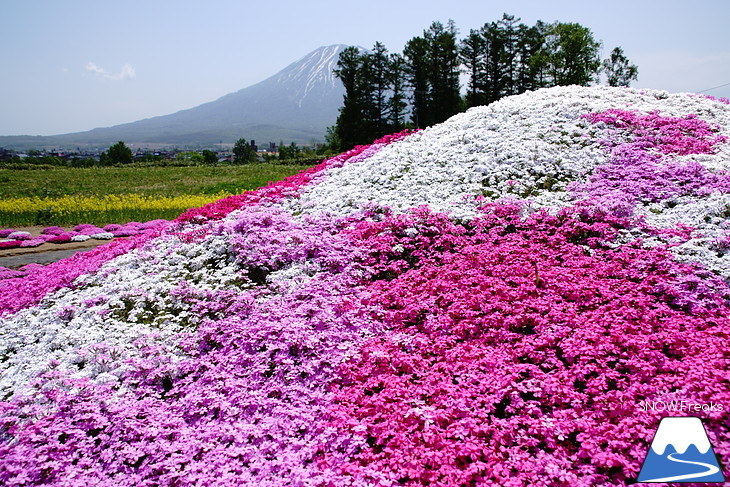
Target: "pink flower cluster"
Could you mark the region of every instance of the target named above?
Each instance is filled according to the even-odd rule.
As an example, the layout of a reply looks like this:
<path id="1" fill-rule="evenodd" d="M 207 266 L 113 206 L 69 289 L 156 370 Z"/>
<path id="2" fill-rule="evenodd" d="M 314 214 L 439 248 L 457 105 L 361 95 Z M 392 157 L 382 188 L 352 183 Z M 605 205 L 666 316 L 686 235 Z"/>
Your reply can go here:
<path id="1" fill-rule="evenodd" d="M 8 238 L 9 240 L 0 243 L 0 248 L 36 247 L 46 243 L 64 244 L 74 241 L 81 241 L 91 238 L 107 240 L 117 237 L 127 237 L 141 234 L 147 230 L 166 226 L 169 222 L 165 220 L 159 219 L 143 223 L 137 222 L 129 222 L 123 225 L 117 224 L 109 224 L 102 228 L 89 224 L 79 224 L 72 231 L 67 231 L 61 227 L 55 226 L 44 228 L 39 235 L 32 237 L 26 232 L 18 232 L 11 229 L 0 230 L 0 238 Z"/>
<path id="2" fill-rule="evenodd" d="M 612 162 L 597 167 L 585 183 L 571 183 L 567 188 L 578 198 L 583 197 L 597 199 L 599 205 L 612 210 L 615 214 L 625 216 L 632 215 L 637 203 L 659 202 L 685 196 L 702 197 L 714 191 L 730 192 L 730 172 L 718 173 L 710 171 L 698 162 L 667 160 L 662 155 L 683 155 L 713 153 L 715 145 L 726 141 L 726 137 L 716 134 L 717 129 L 694 115 L 682 118 L 663 116 L 656 113 L 644 114 L 632 111 L 613 109 L 584 116 L 593 123 L 601 123 L 619 129 L 621 136 L 615 136 L 603 142 L 612 152 Z"/>
<path id="3" fill-rule="evenodd" d="M 134 236 L 130 242 L 108 244 L 93 251 L 75 255 L 71 261 L 64 261 L 53 264 L 43 269 L 29 269 L 20 277 L 12 273 L 1 274 L 9 277 L 0 281 L 0 314 L 11 313 L 28 306 L 38 303 L 47 293 L 70 285 L 76 277 L 96 270 L 109 260 L 139 246 L 166 231 L 170 222 L 161 219 L 142 224 L 134 221 L 123 225 L 106 225 L 103 230 L 117 236 Z M 276 201 L 286 196 L 295 196 L 300 187 L 311 183 L 316 176 L 327 168 L 340 167 L 346 163 L 355 163 L 375 153 L 384 146 L 408 136 L 412 132 L 407 130 L 394 134 L 385 136 L 370 145 L 357 147 L 344 153 L 324 161 L 319 165 L 295 175 L 257 190 L 222 199 L 217 202 L 184 212 L 174 223 L 179 227 L 186 223 L 201 223 L 211 220 L 218 220 L 232 211 L 247 206 L 253 206 L 260 203 Z M 207 235 L 208 229 L 203 227 L 169 232 L 185 242 L 197 241 Z M 50 227 L 49 234 L 69 242 L 73 235 L 68 235 L 59 227 Z"/>
<path id="4" fill-rule="evenodd" d="M 46 266 L 23 266 L 20 276 L 14 272 L 8 272 L 0 273 L 0 316 L 16 312 L 21 309 L 35 305 L 49 293 L 62 288 L 73 288 L 73 283 L 76 278 L 83 275 L 95 272 L 105 263 L 114 258 L 142 245 L 147 241 L 160 235 L 164 227 L 150 229 L 132 238 L 116 240 L 83 253 L 78 253 L 66 259 L 52 263 Z"/>
<path id="5" fill-rule="evenodd" d="M 692 309 L 674 304 L 675 298 L 698 302 L 704 298 L 685 289 L 685 296 L 667 297 L 664 287 L 692 270 L 675 264 L 666 249 L 643 249 L 639 242 L 618 248 L 604 245 L 627 223 L 587 207 L 563 210 L 558 216 L 540 212 L 522 220 L 518 206 L 489 205 L 484 216 L 464 227 L 422 209 L 412 215 L 361 225 L 355 232 L 372 251 L 366 263 L 381 272 L 367 291 L 374 306 L 369 319 L 381 321 L 388 331 L 368 340 L 353 361 L 343 365 L 333 387 L 336 404 L 330 408 L 331 425 L 367 444 L 343 464 L 336 451 L 321 461 L 367 485 L 530 485 L 624 485 L 634 478 L 656 423 L 656 415 L 636 407 L 641 401 L 661 397 L 685 397 L 703 401 L 730 402 L 730 358 L 723 351 L 722 339 L 730 332 L 727 310 L 719 299 Z M 713 438 L 726 438 L 730 431 L 730 410 L 713 415 Z M 726 459 L 730 452 L 725 444 L 721 452 Z"/>
<path id="6" fill-rule="evenodd" d="M 715 134 L 719 128 L 712 126 L 695 115 L 691 115 L 684 117 L 675 117 L 660 115 L 657 111 L 645 115 L 635 111 L 616 109 L 610 109 L 602 112 L 588 114 L 584 117 L 593 123 L 602 123 L 622 129 L 629 130 L 634 144 L 644 147 L 650 146 L 664 154 L 677 154 L 681 155 L 707 153 L 711 153 L 715 144 L 727 141 L 725 136 Z"/>

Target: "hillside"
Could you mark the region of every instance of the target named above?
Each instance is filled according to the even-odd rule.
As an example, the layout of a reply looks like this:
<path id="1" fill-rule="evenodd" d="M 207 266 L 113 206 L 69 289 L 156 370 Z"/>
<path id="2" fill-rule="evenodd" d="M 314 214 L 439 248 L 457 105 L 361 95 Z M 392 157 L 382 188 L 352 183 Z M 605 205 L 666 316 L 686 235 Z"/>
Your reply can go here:
<path id="1" fill-rule="evenodd" d="M 0 480 L 8 485 L 45 485 L 71 478 L 70 485 L 296 485 L 372 486 L 487 485 L 624 486 L 634 484 L 660 418 L 674 413 L 646 408 L 648 401 L 685 401 L 702 418 L 721 465 L 730 465 L 730 226 L 730 104 L 706 96 L 602 87 L 558 87 L 507 98 L 486 107 L 474 108 L 421 132 L 395 134 L 335 157 L 284 181 L 188 211 L 167 226 L 47 266 L 0 273 L 0 389 Z"/>
<path id="2" fill-rule="evenodd" d="M 332 72 L 345 45 L 332 45 L 319 48 L 288 66 L 278 73 L 258 83 L 222 97 L 217 100 L 171 114 L 110 127 L 98 128 L 90 131 L 46 137 L 20 136 L 0 136 L 0 147 L 18 148 L 107 146 L 120 140 L 136 146 L 154 145 L 187 147 L 212 146 L 221 142 L 232 144 L 241 137 L 263 143 L 284 141 L 310 144 L 313 140 L 323 142 L 327 127 L 334 124 L 343 99 L 344 87 Z"/>

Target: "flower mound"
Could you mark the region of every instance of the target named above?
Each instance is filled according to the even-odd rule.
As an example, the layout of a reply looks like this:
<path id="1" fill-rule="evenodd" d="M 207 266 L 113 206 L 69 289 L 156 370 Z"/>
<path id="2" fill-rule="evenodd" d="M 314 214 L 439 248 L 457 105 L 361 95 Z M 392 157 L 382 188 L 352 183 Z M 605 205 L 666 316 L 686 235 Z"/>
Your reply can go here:
<path id="1" fill-rule="evenodd" d="M 659 419 L 671 413 L 640 407 L 652 401 L 724 405 L 674 414 L 701 415 L 721 464 L 730 464 L 730 267 L 727 256 L 730 245 L 730 105 L 707 97 L 600 87 L 545 89 L 477 108 L 421 132 L 395 134 L 330 159 L 292 178 L 188 212 L 172 223 L 76 229 L 83 236 L 137 232 L 128 240 L 119 240 L 53 264 L 0 273 L 0 481 L 5 485 L 307 485 L 313 486 L 432 485 L 627 485 L 634 482 Z"/>

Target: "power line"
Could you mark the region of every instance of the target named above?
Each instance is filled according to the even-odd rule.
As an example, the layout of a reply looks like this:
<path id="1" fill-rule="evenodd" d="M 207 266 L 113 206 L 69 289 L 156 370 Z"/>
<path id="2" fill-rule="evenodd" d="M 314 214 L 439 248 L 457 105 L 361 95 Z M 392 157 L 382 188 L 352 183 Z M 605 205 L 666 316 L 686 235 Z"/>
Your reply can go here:
<path id="1" fill-rule="evenodd" d="M 730 85 L 730 83 L 728 83 L 708 89 L 697 92 L 699 93 L 703 93 L 709 91 L 710 91 Z"/>

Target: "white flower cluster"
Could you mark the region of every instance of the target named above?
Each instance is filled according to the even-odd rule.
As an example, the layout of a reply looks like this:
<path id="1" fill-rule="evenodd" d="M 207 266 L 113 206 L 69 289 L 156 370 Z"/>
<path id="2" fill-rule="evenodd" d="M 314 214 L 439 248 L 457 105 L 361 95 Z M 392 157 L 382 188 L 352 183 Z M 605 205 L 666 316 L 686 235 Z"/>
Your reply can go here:
<path id="1" fill-rule="evenodd" d="M 327 171 L 327 180 L 304 191 L 300 199 L 288 202 L 294 212 L 348 214 L 373 201 L 401 212 L 425 203 L 435 210 L 449 212 L 456 218 L 473 218 L 476 204 L 468 197 L 482 195 L 492 199 L 511 197 L 529 200 L 531 208 L 564 206 L 569 201 L 564 189 L 568 182 L 585 180 L 595 167 L 608 161 L 609 155 L 599 142 L 609 129 L 585 120 L 582 115 L 614 108 L 639 111 L 645 113 L 656 111 L 668 116 L 683 116 L 694 114 L 711 123 L 720 125 L 723 134 L 730 137 L 730 106 L 699 96 L 621 88 L 572 86 L 544 89 L 503 99 L 488 106 L 475 108 L 388 146 L 367 160 Z M 730 158 L 730 144 L 723 144 L 716 154 L 693 158 L 712 170 L 728 169 Z"/>
<path id="2" fill-rule="evenodd" d="M 693 114 L 719 128 L 718 134 L 730 138 L 730 106 L 704 96 L 622 88 L 573 86 L 551 88 L 506 98 L 485 107 L 477 107 L 393 144 L 364 161 L 328 170 L 326 179 L 304 191 L 300 199 L 285 202 L 293 212 L 349 214 L 373 202 L 390 207 L 399 213 L 424 203 L 437 211 L 449 212 L 455 218 L 468 219 L 473 217 L 479 204 L 473 197 L 480 195 L 493 200 L 506 197 L 524 200 L 528 211 L 543 208 L 559 208 L 572 203 L 571 195 L 564 191 L 568 183 L 586 181 L 596 167 L 610 161 L 610 152 L 600 143 L 601 139 L 621 137 L 620 131 L 601 123 L 592 124 L 582 115 L 614 109 L 632 110 L 646 114 L 654 112 L 671 117 L 685 117 Z M 729 195 L 716 193 L 700 198 L 679 198 L 670 206 L 637 206 L 635 215 L 644 217 L 647 224 L 660 228 L 672 228 L 681 223 L 697 228 L 697 238 L 675 249 L 676 256 L 684 261 L 700 263 L 726 279 L 730 279 L 730 264 L 710 244 L 729 236 L 727 228 L 718 225 L 730 212 Z M 730 142 L 716 145 L 715 153 L 671 157 L 677 162 L 694 161 L 714 172 L 730 170 Z"/>
<path id="3" fill-rule="evenodd" d="M 228 250 L 226 237 L 211 235 L 204 242 L 184 243 L 173 237 L 158 238 L 143 248 L 135 250 L 110 261 L 95 273 L 78 277 L 73 289 L 65 288 L 46 296 L 38 306 L 23 310 L 10 317 L 5 317 L 0 328 L 0 398 L 22 391 L 31 377 L 47 370 L 51 361 L 57 362 L 56 367 L 75 371 L 74 376 L 112 382 L 125 371 L 119 365 L 139 352 L 134 341 L 143 337 L 170 346 L 170 338 L 180 332 L 195 328 L 202 318 L 191 310 L 191 304 L 174 292 L 184 285 L 186 296 L 227 289 L 238 289 L 239 270 Z"/>

